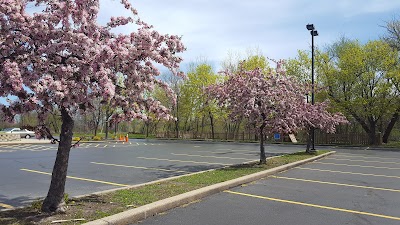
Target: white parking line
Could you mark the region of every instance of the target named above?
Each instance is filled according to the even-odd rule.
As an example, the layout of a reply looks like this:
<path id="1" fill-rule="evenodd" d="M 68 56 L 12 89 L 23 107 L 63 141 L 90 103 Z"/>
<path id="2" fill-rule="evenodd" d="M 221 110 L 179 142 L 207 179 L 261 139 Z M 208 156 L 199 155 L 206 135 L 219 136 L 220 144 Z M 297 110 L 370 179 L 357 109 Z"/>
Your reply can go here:
<path id="1" fill-rule="evenodd" d="M 360 162 L 373 163 L 390 164 L 400 164 L 400 162 L 386 162 L 380 161 L 370 160 L 366 160 L 350 159 L 342 159 L 333 157 L 330 157 L 326 159 L 331 159 L 337 161 L 343 161 Z"/>
<path id="2" fill-rule="evenodd" d="M 190 163 L 201 164 L 218 165 L 225 165 L 223 166 L 233 165 L 231 164 L 215 163 L 207 162 L 191 161 L 184 160 L 168 159 L 157 158 L 141 157 L 136 157 L 140 159 L 153 160 L 163 161 L 178 162 Z"/>
<path id="3" fill-rule="evenodd" d="M 340 153 L 338 154 L 333 155 L 336 157 L 338 156 L 341 157 L 359 158 L 374 159 L 395 160 L 392 158 L 381 157 L 369 156 L 362 156 L 354 154 Z"/>
<path id="4" fill-rule="evenodd" d="M 332 165 L 340 166 L 353 167 L 368 168 L 383 169 L 396 170 L 400 170 L 400 168 L 387 167 L 383 167 L 371 166 L 362 165 L 350 164 L 352 165 L 346 164 L 329 163 L 327 162 L 314 162 L 311 164 L 315 164 Z"/>
<path id="5" fill-rule="evenodd" d="M 89 163 L 100 165 L 113 166 L 117 167 L 132 168 L 138 169 L 151 170 L 161 171 L 170 172 L 188 173 L 190 173 L 186 171 L 174 170 L 169 169 L 155 168 L 147 167 L 135 166 L 127 165 L 113 164 L 107 163 L 95 162 L 91 162 Z"/>
<path id="6" fill-rule="evenodd" d="M 236 158 L 220 156 L 209 156 L 199 155 L 185 154 L 171 153 L 172 155 L 181 156 L 189 156 L 193 157 L 210 158 L 224 159 L 241 160 L 253 160 L 255 159 L 245 158 Z"/>

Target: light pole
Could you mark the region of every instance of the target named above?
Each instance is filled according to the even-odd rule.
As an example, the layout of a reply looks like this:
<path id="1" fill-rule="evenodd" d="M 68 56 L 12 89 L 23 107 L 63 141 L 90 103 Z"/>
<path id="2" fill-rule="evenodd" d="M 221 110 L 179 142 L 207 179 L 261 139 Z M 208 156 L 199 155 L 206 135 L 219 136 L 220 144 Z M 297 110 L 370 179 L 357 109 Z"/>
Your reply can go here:
<path id="1" fill-rule="evenodd" d="M 315 28 L 313 24 L 307 24 L 306 27 L 308 31 L 309 29 L 312 39 L 312 83 L 311 102 L 313 106 L 315 102 L 314 97 L 314 36 L 318 36 L 318 32 Z M 311 148 L 310 152 L 312 153 L 316 151 L 315 148 L 315 128 L 313 127 L 311 127 Z"/>

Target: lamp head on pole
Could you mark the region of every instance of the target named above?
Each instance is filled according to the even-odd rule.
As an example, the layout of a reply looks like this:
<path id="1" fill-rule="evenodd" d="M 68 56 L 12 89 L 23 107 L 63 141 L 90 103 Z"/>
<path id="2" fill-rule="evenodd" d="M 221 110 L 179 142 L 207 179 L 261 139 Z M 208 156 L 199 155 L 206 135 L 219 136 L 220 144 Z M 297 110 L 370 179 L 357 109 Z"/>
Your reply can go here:
<path id="1" fill-rule="evenodd" d="M 310 35 L 314 36 L 318 36 L 318 31 L 317 30 L 313 30 L 309 32 L 312 34 Z"/>
<path id="2" fill-rule="evenodd" d="M 315 30 L 315 28 L 313 24 L 308 24 L 307 23 L 306 28 L 311 31 Z"/>

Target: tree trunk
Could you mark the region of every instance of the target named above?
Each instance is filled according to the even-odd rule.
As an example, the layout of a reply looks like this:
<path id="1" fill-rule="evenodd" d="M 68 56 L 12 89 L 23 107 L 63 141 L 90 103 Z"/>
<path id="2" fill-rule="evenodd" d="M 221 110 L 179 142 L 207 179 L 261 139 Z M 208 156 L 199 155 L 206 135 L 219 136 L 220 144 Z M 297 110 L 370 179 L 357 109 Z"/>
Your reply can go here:
<path id="1" fill-rule="evenodd" d="M 265 124 L 263 123 L 260 128 L 260 164 L 266 164 L 266 157 L 264 145 L 264 135 L 263 131 L 264 131 Z"/>
<path id="2" fill-rule="evenodd" d="M 97 136 L 97 131 L 100 123 L 101 117 L 101 108 L 99 107 L 97 116 L 96 118 L 95 112 L 93 112 L 94 122 L 95 122 L 94 129 L 94 136 Z"/>
<path id="3" fill-rule="evenodd" d="M 176 138 L 179 138 L 179 121 L 178 117 L 175 121 L 175 126 Z"/>
<path id="4" fill-rule="evenodd" d="M 72 118 L 64 108 L 61 109 L 62 120 L 62 124 L 59 144 L 56 158 L 55 163 L 53 169 L 51 182 L 49 190 L 47 196 L 44 201 L 42 207 L 42 212 L 65 212 L 64 192 L 68 166 L 69 155 L 71 147 L 73 132 L 74 122 Z"/>
<path id="5" fill-rule="evenodd" d="M 110 106 L 108 105 L 107 104 L 106 113 L 106 118 L 105 125 L 106 123 L 105 130 L 105 138 L 107 141 L 108 137 L 108 134 L 110 125 L 109 121 L 111 114 L 110 110 Z"/>
<path id="6" fill-rule="evenodd" d="M 369 144 L 371 145 L 375 145 L 376 143 L 376 124 L 372 121 L 370 121 L 370 130 L 369 130 L 370 132 L 368 134 L 369 140 Z"/>
<path id="7" fill-rule="evenodd" d="M 311 130 L 309 127 L 307 130 L 307 142 L 306 149 L 306 153 L 311 154 L 312 152 L 310 151 L 311 141 L 312 139 L 311 134 Z"/>
<path id="8" fill-rule="evenodd" d="M 213 116 L 210 110 L 209 113 L 210 123 L 211 127 L 212 137 L 213 141 L 215 137 L 214 130 L 214 123 Z"/>
<path id="9" fill-rule="evenodd" d="M 145 122 L 146 132 L 146 138 L 150 137 L 149 136 L 149 130 L 150 122 L 148 121 Z"/>
<path id="10" fill-rule="evenodd" d="M 202 117 L 201 124 L 201 135 L 200 136 L 202 137 L 204 132 L 205 122 L 205 117 L 207 116 L 203 115 Z"/>
<path id="11" fill-rule="evenodd" d="M 382 139 L 383 144 L 384 143 L 388 143 L 388 139 L 392 130 L 394 127 L 394 126 L 398 120 L 399 118 L 399 114 L 397 111 L 392 117 L 384 132 Z"/>

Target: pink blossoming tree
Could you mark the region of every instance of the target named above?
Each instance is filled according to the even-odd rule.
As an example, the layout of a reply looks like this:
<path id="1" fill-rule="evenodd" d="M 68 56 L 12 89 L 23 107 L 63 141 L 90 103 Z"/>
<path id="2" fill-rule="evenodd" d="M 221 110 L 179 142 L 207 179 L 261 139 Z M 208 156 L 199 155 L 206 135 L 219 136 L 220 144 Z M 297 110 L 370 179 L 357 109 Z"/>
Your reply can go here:
<path id="1" fill-rule="evenodd" d="M 287 76 L 281 66 L 283 62 L 277 62 L 277 69 L 266 74 L 260 69 L 248 71 L 240 69 L 236 73 L 224 72 L 228 79 L 219 85 L 211 86 L 212 95 L 217 99 L 221 107 L 226 107 L 230 115 L 233 120 L 243 117 L 247 118 L 251 123 L 255 124 L 258 130 L 260 139 L 260 164 L 266 164 L 266 159 L 264 144 L 264 134 L 266 131 L 286 134 L 294 133 L 299 130 L 311 127 L 319 128 L 328 132 L 335 132 L 335 125 L 348 122 L 342 114 L 332 114 L 327 111 L 328 102 L 312 104 L 305 102 L 305 93 L 308 93 L 305 87 L 291 77 Z"/>
<path id="2" fill-rule="evenodd" d="M 154 63 L 164 65 L 176 75 L 183 75 L 177 71 L 181 58 L 175 54 L 185 50 L 179 36 L 160 34 L 138 18 L 137 13 L 127 0 L 121 0 L 121 4 L 132 13 L 132 17 L 112 17 L 107 24 L 102 25 L 98 24 L 99 0 L 0 0 L 0 97 L 14 96 L 9 104 L 0 104 L 0 109 L 10 121 L 17 114 L 36 110 L 42 122 L 55 106 L 61 111 L 62 125 L 58 149 L 49 190 L 41 208 L 45 212 L 65 211 L 63 199 L 70 150 L 72 141 L 74 122 L 72 115 L 76 112 L 84 113 L 93 109 L 93 98 L 102 98 L 102 102 L 119 109 L 122 113 L 116 120 L 139 118 L 144 119 L 148 118 L 146 112 L 165 119 L 170 119 L 169 110 L 154 99 L 145 94 L 157 85 L 165 89 L 172 99 L 176 97 L 167 85 L 155 78 L 160 74 Z M 128 24 L 138 29 L 129 34 L 115 34 L 111 29 Z M 39 13 L 27 13 L 27 6 L 32 9 L 33 4 L 39 8 Z"/>

